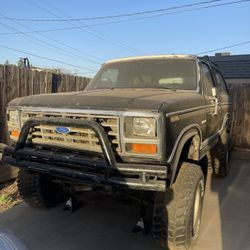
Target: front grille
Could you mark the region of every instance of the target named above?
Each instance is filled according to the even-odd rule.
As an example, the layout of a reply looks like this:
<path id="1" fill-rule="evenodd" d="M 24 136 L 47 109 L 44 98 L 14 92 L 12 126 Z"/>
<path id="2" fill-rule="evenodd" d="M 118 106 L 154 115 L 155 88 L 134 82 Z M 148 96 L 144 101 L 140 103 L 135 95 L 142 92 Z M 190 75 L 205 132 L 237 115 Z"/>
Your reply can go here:
<path id="1" fill-rule="evenodd" d="M 55 146 L 55 147 L 66 148 L 81 150 L 86 150 L 96 152 L 101 152 L 101 147 L 98 139 L 93 130 L 89 129 L 78 128 L 72 127 L 68 127 L 70 132 L 66 134 L 57 133 L 56 129 L 60 124 L 58 126 L 54 126 L 42 125 L 34 127 L 33 131 L 30 132 L 29 139 L 33 144 Z M 116 152 L 121 152 L 119 133 L 119 118 L 115 116 L 107 115 L 82 114 L 78 114 L 55 112 L 46 112 L 30 111 L 22 110 L 21 113 L 21 124 L 22 124 L 29 119 L 36 118 L 58 118 L 84 120 L 88 120 L 98 122 L 104 129 L 107 134 L 112 147 Z"/>

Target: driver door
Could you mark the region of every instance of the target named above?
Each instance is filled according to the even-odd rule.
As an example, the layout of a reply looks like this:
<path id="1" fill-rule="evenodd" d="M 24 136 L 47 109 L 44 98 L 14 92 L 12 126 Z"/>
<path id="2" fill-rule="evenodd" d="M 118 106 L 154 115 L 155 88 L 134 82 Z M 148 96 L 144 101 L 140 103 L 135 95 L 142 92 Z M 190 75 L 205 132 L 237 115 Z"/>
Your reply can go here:
<path id="1" fill-rule="evenodd" d="M 221 110 L 220 105 L 220 94 L 218 89 L 213 80 L 212 74 L 210 68 L 207 64 L 203 63 L 202 64 L 203 86 L 203 92 L 205 100 L 206 108 L 206 138 L 208 138 L 214 135 L 220 128 L 220 114 Z"/>

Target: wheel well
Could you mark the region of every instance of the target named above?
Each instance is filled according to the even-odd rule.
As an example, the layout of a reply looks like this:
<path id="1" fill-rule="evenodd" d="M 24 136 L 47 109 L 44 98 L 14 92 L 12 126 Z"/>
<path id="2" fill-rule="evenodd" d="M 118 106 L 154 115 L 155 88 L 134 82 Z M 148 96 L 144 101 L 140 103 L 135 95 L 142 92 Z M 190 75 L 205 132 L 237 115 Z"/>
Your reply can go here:
<path id="1" fill-rule="evenodd" d="M 200 137 L 198 135 L 196 135 L 192 137 L 184 144 L 181 154 L 180 159 L 182 161 L 199 161 L 200 141 Z"/>

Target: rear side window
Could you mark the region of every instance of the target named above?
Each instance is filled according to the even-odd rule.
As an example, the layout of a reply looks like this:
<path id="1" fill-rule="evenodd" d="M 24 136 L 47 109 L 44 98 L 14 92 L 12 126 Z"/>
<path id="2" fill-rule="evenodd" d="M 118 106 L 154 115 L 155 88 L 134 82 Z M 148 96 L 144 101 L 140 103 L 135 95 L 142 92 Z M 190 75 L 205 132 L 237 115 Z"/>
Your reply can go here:
<path id="1" fill-rule="evenodd" d="M 225 95 L 228 91 L 227 90 L 226 84 L 222 76 L 218 71 L 214 70 L 214 72 L 215 80 L 220 89 L 222 93 L 222 94 L 224 93 Z"/>
<path id="2" fill-rule="evenodd" d="M 211 72 L 208 66 L 207 65 L 202 63 L 203 80 L 204 82 L 204 94 L 208 96 L 211 96 L 212 94 L 212 88 L 216 86 L 214 84 L 213 82 Z"/>

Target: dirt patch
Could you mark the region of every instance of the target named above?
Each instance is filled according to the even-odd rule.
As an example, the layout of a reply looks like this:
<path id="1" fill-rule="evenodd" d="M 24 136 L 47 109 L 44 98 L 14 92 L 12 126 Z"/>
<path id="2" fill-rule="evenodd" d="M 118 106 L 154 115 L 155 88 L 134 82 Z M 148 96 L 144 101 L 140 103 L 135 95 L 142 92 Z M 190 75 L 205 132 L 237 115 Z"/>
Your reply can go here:
<path id="1" fill-rule="evenodd" d="M 22 202 L 22 200 L 19 195 L 16 181 L 10 181 L 6 183 L 0 185 L 0 212 L 2 212 Z"/>

